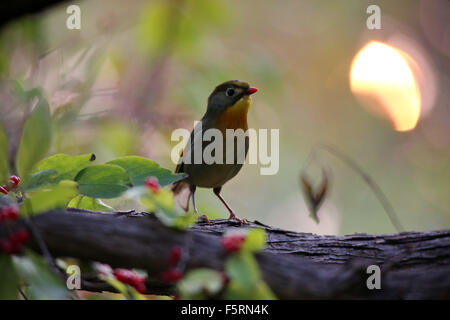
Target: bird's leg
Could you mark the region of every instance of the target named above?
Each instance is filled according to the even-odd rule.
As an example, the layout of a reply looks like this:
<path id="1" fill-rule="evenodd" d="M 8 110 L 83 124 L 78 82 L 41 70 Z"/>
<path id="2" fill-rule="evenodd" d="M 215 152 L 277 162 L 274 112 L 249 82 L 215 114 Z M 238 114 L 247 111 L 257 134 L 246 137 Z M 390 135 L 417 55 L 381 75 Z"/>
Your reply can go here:
<path id="1" fill-rule="evenodd" d="M 199 212 L 197 210 L 195 202 L 195 194 L 196 186 L 194 185 L 190 185 L 189 187 L 191 192 L 192 202 L 194 211 L 199 217 L 199 219 L 207 220 L 205 221 L 209 224 L 211 223 L 206 215 L 202 215 L 200 216 Z"/>
<path id="2" fill-rule="evenodd" d="M 218 187 L 213 189 L 214 194 L 216 195 L 225 206 L 229 212 L 230 214 L 228 220 L 236 220 L 244 224 L 248 224 L 248 221 L 245 219 L 240 219 L 236 216 L 234 212 L 231 208 L 227 203 L 224 198 L 220 195 L 221 187 Z"/>

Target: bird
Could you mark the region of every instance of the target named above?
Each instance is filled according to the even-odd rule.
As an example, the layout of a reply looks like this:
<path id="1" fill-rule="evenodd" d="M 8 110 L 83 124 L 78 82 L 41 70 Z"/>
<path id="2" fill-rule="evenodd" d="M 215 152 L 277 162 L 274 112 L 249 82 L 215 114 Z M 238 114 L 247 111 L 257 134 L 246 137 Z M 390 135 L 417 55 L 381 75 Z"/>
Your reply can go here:
<path id="1" fill-rule="evenodd" d="M 194 212 L 209 223 L 208 216 L 198 214 L 195 199 L 195 192 L 197 187 L 204 188 L 210 188 L 230 213 L 228 220 L 234 220 L 243 223 L 248 223 L 247 219 L 239 219 L 234 211 L 221 195 L 222 186 L 235 176 L 241 169 L 247 155 L 249 147 L 249 138 L 244 135 L 244 146 L 239 149 L 238 136 L 234 137 L 234 147 L 230 148 L 230 141 L 226 141 L 226 129 L 232 129 L 236 130 L 241 129 L 240 133 L 248 131 L 247 115 L 252 103 L 252 95 L 258 91 L 257 87 L 252 87 L 246 82 L 238 80 L 231 80 L 219 84 L 208 97 L 206 112 L 191 132 L 189 139 L 180 156 L 175 172 L 185 174 L 186 178 L 177 182 L 173 185 L 172 190 L 176 196 L 183 194 L 187 195 L 186 201 L 183 207 L 185 211 L 189 211 L 189 203 L 191 199 Z M 201 148 L 202 154 L 206 147 L 213 141 L 203 141 L 203 134 L 209 129 L 218 129 L 222 135 L 223 161 L 211 163 L 202 158 L 200 162 L 195 162 L 195 148 Z M 226 161 L 227 151 L 233 158 L 232 163 Z M 237 161 L 239 155 L 243 155 L 244 161 Z M 215 151 L 210 153 L 215 157 Z"/>

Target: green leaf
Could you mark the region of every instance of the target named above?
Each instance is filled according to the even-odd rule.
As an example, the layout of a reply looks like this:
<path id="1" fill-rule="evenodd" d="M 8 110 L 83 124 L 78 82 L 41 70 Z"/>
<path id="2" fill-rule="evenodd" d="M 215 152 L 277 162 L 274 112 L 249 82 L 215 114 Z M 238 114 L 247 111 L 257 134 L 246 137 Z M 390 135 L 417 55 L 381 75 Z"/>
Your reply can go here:
<path id="1" fill-rule="evenodd" d="M 86 297 L 85 296 L 85 300 L 121 300 L 117 295 L 107 294 L 109 293 L 99 294 L 98 293 L 94 295 L 90 295 Z"/>
<path id="2" fill-rule="evenodd" d="M 115 210 L 111 207 L 103 203 L 100 199 L 96 199 L 85 196 L 79 195 L 71 200 L 67 206 L 68 207 L 80 209 L 90 210 L 95 211 L 102 211 L 106 212 L 113 211 Z"/>
<path id="3" fill-rule="evenodd" d="M 190 227 L 195 224 L 198 219 L 198 215 L 192 212 L 187 212 L 181 214 L 173 220 L 172 224 L 172 228 L 173 227 L 180 230 L 184 230 Z"/>
<path id="4" fill-rule="evenodd" d="M 78 194 L 77 183 L 72 181 L 66 180 L 62 181 L 57 185 L 52 186 L 47 189 L 37 192 L 33 194 L 22 203 L 20 207 L 20 214 L 25 217 L 31 215 L 37 214 L 53 209 L 61 207 L 65 207 L 70 200 Z"/>
<path id="5" fill-rule="evenodd" d="M 241 252 L 230 256 L 227 260 L 225 266 L 225 271 L 231 280 L 237 281 L 241 286 L 248 289 L 252 289 L 256 286 L 260 279 L 260 271 L 257 263 L 255 259 L 251 253 Z"/>
<path id="6" fill-rule="evenodd" d="M 266 244 L 266 233 L 264 229 L 258 228 L 250 228 L 252 229 L 248 230 L 244 244 L 242 246 L 242 250 L 246 250 L 252 252 L 260 251 L 264 249 Z"/>
<path id="7" fill-rule="evenodd" d="M 32 299 L 70 299 L 70 294 L 65 284 L 58 276 L 51 272 L 44 258 L 36 254 L 29 250 L 25 251 L 26 256 L 14 256 L 13 260 L 15 268 L 20 276 L 29 287 L 27 292 L 28 297 Z"/>
<path id="8" fill-rule="evenodd" d="M 16 164 L 19 175 L 24 178 L 28 175 L 36 162 L 43 158 L 49 149 L 51 141 L 51 123 L 49 106 L 46 100 L 41 97 L 37 105 L 26 121 L 23 130 L 22 136 L 21 138 L 17 155 Z"/>
<path id="9" fill-rule="evenodd" d="M 79 172 L 75 178 L 79 185 L 80 193 L 86 196 L 94 198 L 114 198 L 119 196 L 128 189 L 129 178 L 125 170 L 120 166 L 109 164 L 104 164 L 100 165 L 94 165 L 86 168 Z"/>
<path id="10" fill-rule="evenodd" d="M 57 171 L 53 170 L 43 170 L 33 174 L 27 178 L 24 184 L 21 188 L 23 191 L 28 192 L 35 191 L 44 187 L 46 187 L 54 183 L 54 179 L 55 179 L 58 173 Z"/>
<path id="11" fill-rule="evenodd" d="M 229 300 L 273 300 L 278 299 L 264 281 L 260 280 L 253 289 L 249 289 L 244 287 L 236 281 L 231 281 L 228 285 L 226 290 L 224 294 L 224 299 Z"/>
<path id="12" fill-rule="evenodd" d="M 170 190 L 162 189 L 156 194 L 151 193 L 148 189 L 141 187 L 135 187 L 129 191 L 131 191 L 140 197 L 141 202 L 148 212 L 154 212 L 158 219 L 165 225 L 182 230 L 186 229 L 192 225 L 197 221 L 197 215 L 191 212 L 183 213 L 178 212 L 175 208 L 174 195 Z M 137 189 L 136 191 L 132 191 L 133 189 Z"/>
<path id="13" fill-rule="evenodd" d="M 276 295 L 274 294 L 270 288 L 265 282 L 261 280 L 258 284 L 255 293 L 255 298 L 253 299 L 266 300 L 273 300 L 277 299 Z"/>
<path id="14" fill-rule="evenodd" d="M 4 183 L 8 180 L 9 176 L 8 154 L 8 143 L 7 138 L 2 126 L 0 125 L 0 184 Z"/>
<path id="15" fill-rule="evenodd" d="M 18 299 L 18 290 L 19 280 L 11 258 L 11 256 L 0 254 L 0 300 L 14 300 Z"/>
<path id="16" fill-rule="evenodd" d="M 215 270 L 203 268 L 199 268 L 188 272 L 178 284 L 177 287 L 180 294 L 183 299 L 204 299 L 210 297 L 212 297 L 220 292 L 223 287 L 223 279 L 221 274 Z"/>
<path id="17" fill-rule="evenodd" d="M 261 278 L 261 274 L 257 262 L 252 253 L 242 251 L 232 255 L 227 260 L 225 266 L 225 271 L 231 280 L 227 287 L 225 294 L 225 299 L 241 299 L 245 300 L 250 299 L 262 299 L 260 300 L 276 299 L 276 297 Z"/>
<path id="18" fill-rule="evenodd" d="M 56 183 L 62 180 L 72 180 L 75 178 L 79 171 L 91 165 L 91 164 L 96 158 L 94 154 L 90 154 L 75 156 L 71 156 L 63 154 L 56 154 L 42 160 L 34 167 L 33 172 L 37 172 L 45 170 L 56 170 L 58 174 L 54 181 Z"/>
<path id="19" fill-rule="evenodd" d="M 160 185 L 165 186 L 185 178 L 185 174 L 178 174 L 174 173 L 167 169 L 159 167 L 159 164 L 151 160 L 142 157 L 136 156 L 126 156 L 107 162 L 107 164 L 111 164 L 119 166 L 125 169 L 131 180 L 133 186 L 144 185 L 146 178 L 153 176 L 157 178 Z"/>

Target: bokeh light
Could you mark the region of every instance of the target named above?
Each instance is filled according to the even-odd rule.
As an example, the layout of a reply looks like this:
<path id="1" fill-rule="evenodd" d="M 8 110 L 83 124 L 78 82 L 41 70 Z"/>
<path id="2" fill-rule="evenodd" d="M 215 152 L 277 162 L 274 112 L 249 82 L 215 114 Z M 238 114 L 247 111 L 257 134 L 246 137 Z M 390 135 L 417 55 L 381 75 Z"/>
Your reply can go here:
<path id="1" fill-rule="evenodd" d="M 350 74 L 350 83 L 352 92 L 358 97 L 364 106 L 378 114 L 389 119 L 392 123 L 395 130 L 400 131 L 407 131 L 415 128 L 419 119 L 421 111 L 421 98 L 419 85 L 409 64 L 412 59 L 405 53 L 395 48 L 380 42 L 372 41 L 359 51 L 353 61 Z"/>

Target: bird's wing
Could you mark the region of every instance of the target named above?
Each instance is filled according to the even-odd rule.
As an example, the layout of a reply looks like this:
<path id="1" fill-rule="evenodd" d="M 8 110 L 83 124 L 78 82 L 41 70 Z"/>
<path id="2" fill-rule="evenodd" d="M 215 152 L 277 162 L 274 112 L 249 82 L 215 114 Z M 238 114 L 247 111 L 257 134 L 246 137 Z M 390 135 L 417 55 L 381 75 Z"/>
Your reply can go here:
<path id="1" fill-rule="evenodd" d="M 198 126 L 201 126 L 201 122 L 198 122 L 192 131 L 189 139 L 184 149 L 180 154 L 180 158 L 177 165 L 175 169 L 175 173 L 184 173 L 184 162 L 187 157 L 191 157 L 190 159 L 192 160 L 191 153 L 191 149 L 194 148 L 194 145 L 201 146 L 202 132 Z M 182 180 L 177 182 L 172 186 L 172 190 L 176 196 L 177 203 L 184 209 L 182 210 L 188 211 L 189 207 L 189 201 L 191 192 L 186 181 Z"/>
<path id="2" fill-rule="evenodd" d="M 185 163 L 193 163 L 194 160 L 193 157 L 194 148 L 201 148 L 203 141 L 202 142 L 204 128 L 202 128 L 202 123 L 203 122 L 199 121 L 191 132 L 190 137 L 184 149 L 180 155 L 180 159 L 175 172 L 179 173 L 180 172 L 184 172 L 183 167 Z M 202 154 L 202 150 L 198 151 Z"/>

